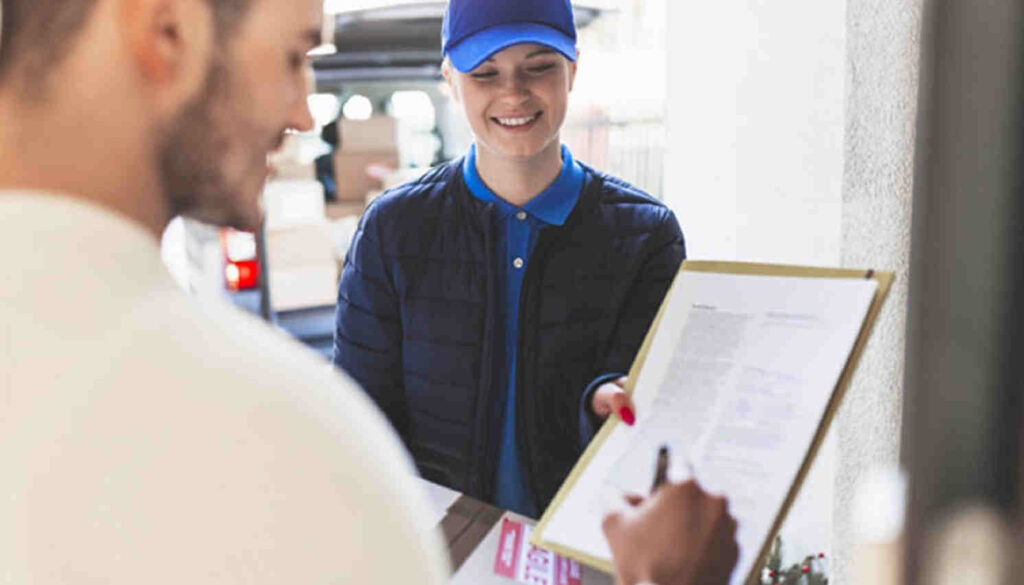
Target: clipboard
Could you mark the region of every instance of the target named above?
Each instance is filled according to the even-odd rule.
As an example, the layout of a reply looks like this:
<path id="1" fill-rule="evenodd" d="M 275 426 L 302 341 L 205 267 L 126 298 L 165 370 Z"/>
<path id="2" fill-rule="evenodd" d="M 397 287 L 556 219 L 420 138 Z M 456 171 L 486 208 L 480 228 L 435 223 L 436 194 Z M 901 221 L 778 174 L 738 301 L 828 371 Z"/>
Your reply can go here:
<path id="1" fill-rule="evenodd" d="M 782 505 L 778 510 L 748 575 L 744 579 L 744 584 L 753 585 L 760 582 L 760 571 L 770 551 L 771 545 L 799 492 L 849 386 L 894 280 L 894 273 L 886 271 L 810 267 L 731 262 L 687 261 L 682 265 L 659 310 L 631 367 L 625 389 L 631 395 L 640 372 L 643 368 L 672 294 L 684 272 L 700 272 L 738 275 L 849 279 L 874 279 L 878 285 L 855 342 L 800 466 L 795 479 L 790 485 Z M 546 540 L 545 531 L 555 513 L 565 500 L 586 468 L 620 421 L 611 416 L 596 435 L 559 490 L 531 536 L 531 543 L 611 574 L 614 570 L 610 562 Z"/>

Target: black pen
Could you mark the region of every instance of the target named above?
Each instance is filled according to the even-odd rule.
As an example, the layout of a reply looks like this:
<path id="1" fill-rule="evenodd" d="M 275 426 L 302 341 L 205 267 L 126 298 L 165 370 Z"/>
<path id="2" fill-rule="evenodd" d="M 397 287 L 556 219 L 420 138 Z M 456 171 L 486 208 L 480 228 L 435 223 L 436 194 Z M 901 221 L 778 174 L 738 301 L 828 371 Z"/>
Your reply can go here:
<path id="1" fill-rule="evenodd" d="M 653 493 L 664 484 L 667 480 L 669 464 L 669 449 L 667 445 L 663 445 L 659 448 L 656 462 L 656 466 L 654 478 L 651 489 L 651 493 Z"/>

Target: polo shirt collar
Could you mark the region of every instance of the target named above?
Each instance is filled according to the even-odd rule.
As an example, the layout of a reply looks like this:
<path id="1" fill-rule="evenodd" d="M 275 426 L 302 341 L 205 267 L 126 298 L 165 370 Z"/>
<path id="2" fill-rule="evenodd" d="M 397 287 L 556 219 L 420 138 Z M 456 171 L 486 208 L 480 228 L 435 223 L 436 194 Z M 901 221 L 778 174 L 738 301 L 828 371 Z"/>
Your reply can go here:
<path id="1" fill-rule="evenodd" d="M 568 147 L 562 145 L 561 150 L 563 165 L 560 174 L 548 187 L 522 207 L 524 211 L 546 224 L 560 226 L 564 224 L 578 201 L 584 182 L 584 172 L 581 166 L 575 162 Z M 498 196 L 486 186 L 476 170 L 476 146 L 472 145 L 463 163 L 463 176 L 473 196 L 482 201 L 495 204 L 503 215 L 511 213 L 518 209 Z"/>

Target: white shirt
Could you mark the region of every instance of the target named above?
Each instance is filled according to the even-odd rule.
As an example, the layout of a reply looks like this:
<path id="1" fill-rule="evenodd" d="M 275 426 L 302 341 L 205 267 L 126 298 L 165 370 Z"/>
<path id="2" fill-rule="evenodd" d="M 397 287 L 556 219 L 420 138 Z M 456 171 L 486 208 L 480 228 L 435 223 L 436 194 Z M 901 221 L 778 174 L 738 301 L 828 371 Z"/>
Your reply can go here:
<path id="1" fill-rule="evenodd" d="M 34 193 L 0 192 L 0 584 L 188 584 L 211 583 L 293 585 L 442 583 L 448 570 L 437 531 L 421 532 L 427 507 L 410 461 L 384 419 L 352 382 L 332 372 L 302 347 L 222 302 L 204 303 L 181 292 L 167 275 L 154 236 L 116 213 L 66 198 Z"/>

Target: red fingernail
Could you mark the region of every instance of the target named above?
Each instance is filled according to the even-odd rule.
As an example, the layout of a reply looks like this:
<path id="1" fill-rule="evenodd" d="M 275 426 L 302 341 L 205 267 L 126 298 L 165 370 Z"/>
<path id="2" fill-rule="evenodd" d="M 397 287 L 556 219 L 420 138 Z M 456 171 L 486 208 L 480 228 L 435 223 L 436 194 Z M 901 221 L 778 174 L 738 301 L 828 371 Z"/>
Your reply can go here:
<path id="1" fill-rule="evenodd" d="M 622 421 L 629 426 L 633 426 L 635 422 L 635 416 L 632 410 L 628 407 L 622 407 L 619 411 L 619 415 Z"/>

